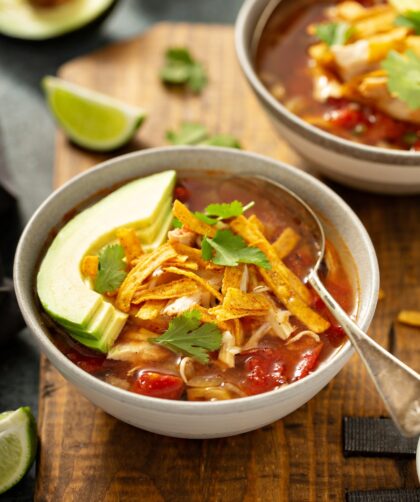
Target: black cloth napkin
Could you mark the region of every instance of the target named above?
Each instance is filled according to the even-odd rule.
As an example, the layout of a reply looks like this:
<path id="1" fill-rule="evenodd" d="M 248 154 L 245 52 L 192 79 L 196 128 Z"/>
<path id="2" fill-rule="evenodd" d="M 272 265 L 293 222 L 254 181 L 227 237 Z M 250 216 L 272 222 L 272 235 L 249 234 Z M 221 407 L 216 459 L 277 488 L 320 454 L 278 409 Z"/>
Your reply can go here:
<path id="1" fill-rule="evenodd" d="M 18 307 L 11 277 L 12 273 L 13 258 L 21 226 L 20 224 L 17 200 L 10 178 L 9 174 L 6 169 L 3 149 L 0 141 L 0 346 L 8 341 L 24 326 L 24 322 Z"/>

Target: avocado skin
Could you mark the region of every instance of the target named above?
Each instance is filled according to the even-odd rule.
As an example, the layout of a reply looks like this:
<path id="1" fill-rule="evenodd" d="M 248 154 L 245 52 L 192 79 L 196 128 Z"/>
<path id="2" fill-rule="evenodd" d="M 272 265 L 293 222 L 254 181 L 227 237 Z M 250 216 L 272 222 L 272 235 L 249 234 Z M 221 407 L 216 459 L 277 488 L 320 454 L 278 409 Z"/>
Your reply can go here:
<path id="1" fill-rule="evenodd" d="M 71 43 L 77 41 L 81 42 L 81 39 L 91 38 L 98 30 L 106 19 L 109 17 L 116 7 L 120 0 L 113 0 L 111 4 L 93 20 L 79 27 L 68 32 L 37 39 L 23 38 L 9 34 L 0 33 L 0 39 L 9 39 L 22 44 L 22 45 L 35 44 L 42 46 L 47 45 L 51 40 L 67 42 Z"/>

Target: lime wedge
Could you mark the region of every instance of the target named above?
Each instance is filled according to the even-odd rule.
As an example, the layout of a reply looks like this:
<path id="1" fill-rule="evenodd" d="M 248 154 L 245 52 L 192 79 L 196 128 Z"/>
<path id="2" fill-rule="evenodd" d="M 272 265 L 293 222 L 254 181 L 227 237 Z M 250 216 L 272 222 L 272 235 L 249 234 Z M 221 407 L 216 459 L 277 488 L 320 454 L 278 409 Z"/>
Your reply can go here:
<path id="1" fill-rule="evenodd" d="M 420 10 L 420 0 L 389 0 L 389 2 L 397 11 L 402 12 L 412 11 L 416 11 Z"/>
<path id="2" fill-rule="evenodd" d="M 22 407 L 14 411 L 9 411 L 0 414 L 0 495 L 12 487 L 22 478 L 32 464 L 35 457 L 37 442 L 36 423 L 29 407 Z"/>
<path id="3" fill-rule="evenodd" d="M 131 106 L 105 95 L 68 82 L 58 78 L 46 76 L 42 82 L 51 111 L 69 138 L 75 143 L 85 148 L 96 151 L 110 151 L 123 145 L 131 139 L 143 121 L 146 115 L 143 109 Z"/>

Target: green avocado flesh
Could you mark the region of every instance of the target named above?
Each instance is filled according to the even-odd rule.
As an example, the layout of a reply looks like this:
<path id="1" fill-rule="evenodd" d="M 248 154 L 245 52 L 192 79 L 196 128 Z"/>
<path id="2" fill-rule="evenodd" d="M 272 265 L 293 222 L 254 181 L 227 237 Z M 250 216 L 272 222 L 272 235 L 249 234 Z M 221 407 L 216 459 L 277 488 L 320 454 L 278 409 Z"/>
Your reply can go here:
<path id="1" fill-rule="evenodd" d="M 176 178 L 176 171 L 167 171 L 137 180 L 126 184 L 76 216 L 61 229 L 50 246 L 41 264 L 37 278 L 37 292 L 44 309 L 77 340 L 84 345 L 104 352 L 108 351 L 121 331 L 128 316 L 117 309 L 102 295 L 92 290 L 90 283 L 81 273 L 81 263 L 84 256 L 98 252 L 102 247 L 115 241 L 115 231 L 120 227 L 135 228 L 146 252 L 163 243 L 172 220 L 171 208 L 172 194 Z"/>
<path id="2" fill-rule="evenodd" d="M 94 21 L 112 7 L 116 0 L 69 0 L 60 5 L 53 7 L 34 7 L 29 0 L 0 0 L 0 33 L 17 38 L 32 40 L 43 40 L 59 36 L 70 32 L 80 28 Z"/>

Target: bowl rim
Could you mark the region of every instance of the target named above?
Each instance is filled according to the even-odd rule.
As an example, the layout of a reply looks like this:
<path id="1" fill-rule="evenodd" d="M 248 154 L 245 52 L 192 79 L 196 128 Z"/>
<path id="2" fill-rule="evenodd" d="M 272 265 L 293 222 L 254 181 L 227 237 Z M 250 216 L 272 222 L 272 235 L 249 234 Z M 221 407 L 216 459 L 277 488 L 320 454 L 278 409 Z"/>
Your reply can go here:
<path id="1" fill-rule="evenodd" d="M 366 229 L 351 208 L 329 187 L 309 174 L 285 163 L 259 154 L 227 148 L 213 147 L 198 147 L 174 146 L 151 148 L 118 156 L 97 165 L 72 178 L 52 193 L 38 208 L 27 223 L 19 241 L 15 256 L 13 276 L 17 300 L 26 323 L 41 350 L 58 370 L 69 380 L 67 375 L 71 375 L 70 384 L 75 380 L 82 381 L 81 387 L 88 387 L 97 393 L 104 394 L 116 401 L 141 408 L 157 411 L 162 411 L 185 415 L 217 415 L 232 412 L 248 411 L 266 407 L 277 399 L 287 399 L 289 394 L 298 394 L 301 387 L 319 378 L 323 371 L 332 365 L 337 365 L 341 368 L 354 351 L 349 340 L 316 370 L 303 379 L 280 388 L 257 395 L 224 401 L 208 402 L 195 402 L 170 400 L 140 395 L 114 386 L 95 377 L 80 368 L 66 357 L 54 344 L 46 333 L 47 328 L 43 328 L 35 314 L 38 310 L 27 302 L 26 297 L 32 295 L 32 274 L 29 278 L 22 275 L 21 264 L 26 253 L 30 252 L 30 236 L 33 226 L 39 226 L 38 219 L 47 211 L 51 201 L 62 196 L 67 190 L 88 178 L 97 177 L 102 171 L 111 170 L 127 160 L 135 158 L 141 159 L 148 156 L 161 155 L 175 151 L 182 152 L 193 152 L 198 155 L 212 155 L 217 154 L 229 157 L 248 157 L 273 165 L 300 177 L 321 190 L 336 204 L 342 207 L 349 215 L 353 223 L 358 229 L 366 247 L 371 273 L 372 292 L 365 302 L 369 306 L 364 317 L 357 321 L 363 327 L 369 324 L 375 312 L 379 287 L 379 269 L 375 250 Z M 224 169 L 228 169 L 229 163 L 225 162 Z"/>
<path id="2" fill-rule="evenodd" d="M 250 48 L 251 40 L 247 39 L 246 34 L 248 29 L 254 30 L 263 12 L 268 4 L 274 0 L 245 0 L 239 11 L 235 24 L 235 48 L 239 63 L 248 81 L 257 95 L 275 116 L 288 127 L 308 140 L 314 142 L 319 146 L 333 150 L 338 153 L 350 156 L 354 158 L 378 163 L 393 164 L 399 164 L 399 167 L 415 168 L 420 166 L 420 153 L 410 151 L 396 150 L 366 145 L 351 141 L 329 133 L 308 123 L 290 111 L 282 104 L 274 98 L 260 79 L 255 71 Z M 276 0 L 274 10 L 285 0 Z"/>

